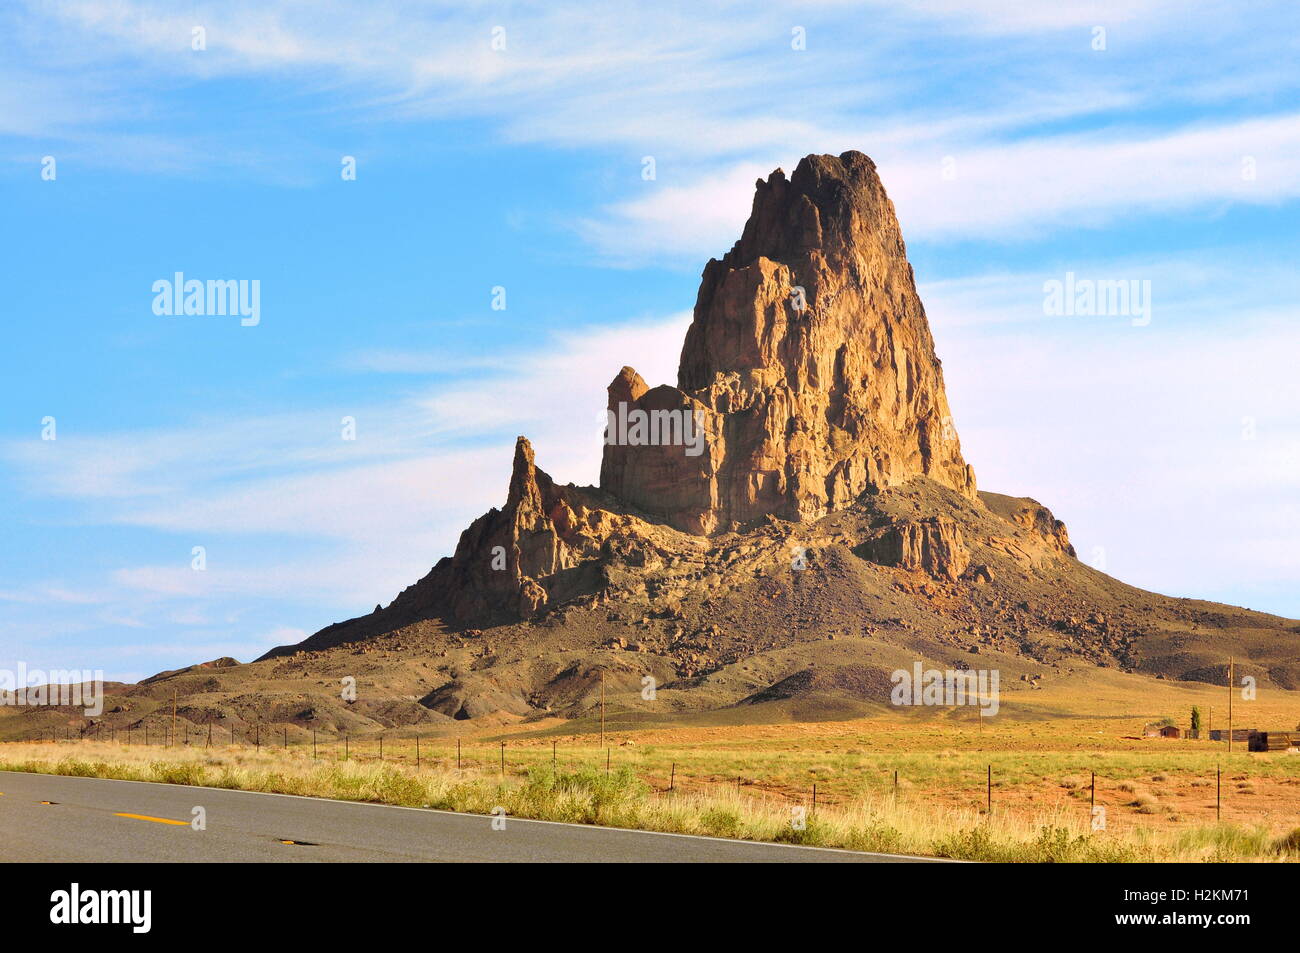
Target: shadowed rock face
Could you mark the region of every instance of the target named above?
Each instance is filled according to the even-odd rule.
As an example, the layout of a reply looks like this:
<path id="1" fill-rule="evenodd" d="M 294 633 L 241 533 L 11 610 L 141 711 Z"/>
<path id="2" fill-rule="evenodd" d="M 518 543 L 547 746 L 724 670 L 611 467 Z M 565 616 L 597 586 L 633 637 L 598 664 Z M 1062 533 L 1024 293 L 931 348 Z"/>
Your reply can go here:
<path id="1" fill-rule="evenodd" d="M 402 592 L 375 622 L 383 632 L 391 629 L 396 618 L 411 621 L 436 613 L 454 622 L 533 617 L 552 603 L 599 590 L 606 580 L 599 556 L 615 539 L 635 548 L 651 528 L 595 489 L 558 485 L 535 465 L 533 448 L 526 438 L 518 437 L 506 504 L 501 510 L 493 509 L 476 520 L 462 533 L 453 557 L 441 559 L 425 578 Z"/>
<path id="2" fill-rule="evenodd" d="M 799 522 L 845 507 L 866 490 L 897 485 L 921 475 L 973 498 L 976 477 L 963 459 L 944 390 L 942 373 L 893 208 L 868 157 L 849 151 L 840 156 L 808 156 L 788 180 L 780 169 L 758 184 L 750 218 L 731 252 L 707 264 L 680 360 L 678 386 L 649 389 L 632 368 L 624 368 L 609 387 L 610 409 L 671 410 L 697 414 L 706 432 L 704 453 L 691 457 L 676 445 L 606 445 L 600 487 L 682 530 L 705 535 L 774 515 Z"/>
<path id="3" fill-rule="evenodd" d="M 932 517 L 922 521 L 903 521 L 889 525 L 863 542 L 855 552 L 879 565 L 911 570 L 922 570 L 937 578 L 955 582 L 969 566 L 969 554 L 959 525 L 950 519 Z"/>

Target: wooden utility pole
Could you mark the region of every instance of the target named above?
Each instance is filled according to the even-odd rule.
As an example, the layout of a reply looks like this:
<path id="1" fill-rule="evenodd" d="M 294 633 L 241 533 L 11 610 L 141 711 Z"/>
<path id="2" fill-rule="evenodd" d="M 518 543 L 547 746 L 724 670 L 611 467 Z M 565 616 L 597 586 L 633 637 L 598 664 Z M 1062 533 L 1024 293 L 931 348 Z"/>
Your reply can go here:
<path id="1" fill-rule="evenodd" d="M 1230 656 L 1228 674 L 1228 750 L 1230 754 L 1232 748 L 1233 720 L 1234 669 L 1234 661 Z"/>
<path id="2" fill-rule="evenodd" d="M 172 737 L 176 738 L 176 724 L 177 720 L 176 705 L 176 692 L 173 690 L 172 701 Z"/>

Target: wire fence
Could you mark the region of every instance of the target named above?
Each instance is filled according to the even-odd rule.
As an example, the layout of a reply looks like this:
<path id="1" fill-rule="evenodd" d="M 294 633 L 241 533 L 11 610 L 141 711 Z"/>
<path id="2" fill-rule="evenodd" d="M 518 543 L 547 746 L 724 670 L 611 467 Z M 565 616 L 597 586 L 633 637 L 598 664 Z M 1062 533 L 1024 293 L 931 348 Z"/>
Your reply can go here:
<path id="1" fill-rule="evenodd" d="M 535 745 L 510 748 L 507 742 L 476 742 L 470 747 L 457 738 L 454 747 L 444 739 L 431 741 L 418 734 L 369 734 L 354 738 L 348 733 L 326 733 L 295 728 L 292 740 L 288 727 L 269 725 L 177 725 L 142 722 L 120 728 L 101 724 L 78 730 L 68 727 L 43 731 L 29 741 L 54 743 L 103 742 L 128 746 L 207 748 L 226 746 L 287 753 L 320 761 L 380 762 L 413 767 L 416 771 L 453 769 L 486 773 L 495 769 L 502 780 L 548 764 L 555 770 L 602 769 L 608 775 L 616 771 L 632 771 L 656 793 L 696 792 L 728 787 L 740 795 L 746 786 L 763 785 L 762 777 L 679 774 L 679 762 L 668 762 L 666 777 L 631 759 L 615 764 L 613 745 L 596 748 L 575 743 L 562 748 L 558 739 L 551 742 L 549 754 Z M 815 782 L 801 792 L 786 791 L 783 800 L 806 804 L 812 811 L 845 799 Z M 992 762 L 986 766 L 983 790 L 983 809 L 990 817 L 998 806 L 994 787 L 1007 791 L 1009 783 L 996 777 Z M 1089 771 L 1088 802 L 1095 829 L 1104 829 L 1106 805 L 1098 803 L 1097 772 Z M 883 780 L 886 791 L 896 802 L 908 782 L 896 768 Z M 1223 767 L 1217 766 L 1213 777 L 1216 821 L 1223 817 Z M 1247 774 L 1235 773 L 1232 781 L 1248 780 Z M 1129 778 L 1108 779 L 1123 785 Z M 1081 794 L 1078 784 L 1071 780 L 1074 791 Z"/>

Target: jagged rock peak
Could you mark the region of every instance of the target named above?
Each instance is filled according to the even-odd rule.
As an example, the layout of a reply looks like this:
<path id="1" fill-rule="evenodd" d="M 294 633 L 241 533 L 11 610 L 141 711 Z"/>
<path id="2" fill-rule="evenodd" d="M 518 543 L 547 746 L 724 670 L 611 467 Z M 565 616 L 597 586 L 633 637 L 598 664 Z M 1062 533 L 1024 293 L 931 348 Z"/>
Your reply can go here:
<path id="1" fill-rule="evenodd" d="M 788 180 L 780 169 L 757 184 L 751 215 L 733 249 L 705 267 L 691 324 L 682 349 L 677 387 L 647 388 L 635 372 L 625 367 L 609 388 L 611 419 L 637 410 L 699 420 L 704 448 L 691 456 L 674 444 L 606 440 L 601 487 L 684 530 L 708 534 L 772 515 L 802 521 L 848 505 L 865 491 L 925 476 L 973 498 L 976 492 L 974 472 L 963 460 L 944 389 L 942 372 L 894 211 L 870 159 L 860 152 L 805 157 Z"/>

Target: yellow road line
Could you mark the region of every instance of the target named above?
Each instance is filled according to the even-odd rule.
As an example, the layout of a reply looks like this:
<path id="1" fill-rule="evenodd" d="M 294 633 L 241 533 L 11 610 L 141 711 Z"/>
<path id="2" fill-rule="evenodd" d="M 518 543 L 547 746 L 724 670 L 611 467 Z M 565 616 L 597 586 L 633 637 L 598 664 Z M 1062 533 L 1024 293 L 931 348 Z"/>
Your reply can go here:
<path id="1" fill-rule="evenodd" d="M 129 813 L 116 812 L 115 816 L 180 826 L 188 826 L 189 822 L 181 820 L 176 820 L 156 817 Z"/>

